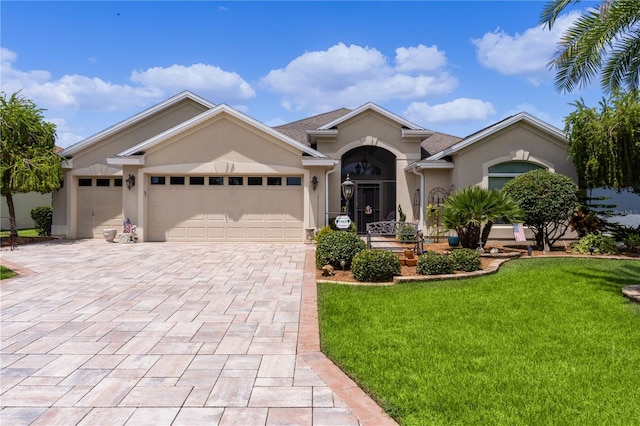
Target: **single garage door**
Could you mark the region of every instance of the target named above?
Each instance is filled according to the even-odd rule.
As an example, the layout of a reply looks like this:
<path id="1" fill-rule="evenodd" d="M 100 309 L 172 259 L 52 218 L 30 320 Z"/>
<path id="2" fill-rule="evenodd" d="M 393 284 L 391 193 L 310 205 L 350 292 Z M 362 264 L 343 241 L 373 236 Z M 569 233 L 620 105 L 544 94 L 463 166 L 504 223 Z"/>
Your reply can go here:
<path id="1" fill-rule="evenodd" d="M 82 177 L 78 180 L 77 203 L 77 238 L 102 238 L 103 229 L 108 228 L 115 228 L 121 231 L 123 222 L 122 209 L 122 178 L 89 177 Z"/>
<path id="2" fill-rule="evenodd" d="M 303 241 L 303 190 L 300 176 L 148 176 L 148 200 L 147 211 L 148 222 L 146 234 L 148 241 Z"/>

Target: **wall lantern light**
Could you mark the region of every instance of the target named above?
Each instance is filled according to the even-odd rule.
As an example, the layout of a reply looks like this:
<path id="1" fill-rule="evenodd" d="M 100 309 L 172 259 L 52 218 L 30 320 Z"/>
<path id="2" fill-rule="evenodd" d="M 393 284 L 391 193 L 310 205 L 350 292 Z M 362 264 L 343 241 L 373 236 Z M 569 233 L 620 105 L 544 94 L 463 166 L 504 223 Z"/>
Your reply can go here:
<path id="1" fill-rule="evenodd" d="M 317 176 L 314 175 L 311 180 L 312 187 L 313 191 L 317 191 L 316 190 L 319 182 Z"/>
<path id="2" fill-rule="evenodd" d="M 354 190 L 355 186 L 355 183 L 351 181 L 349 175 L 347 175 L 346 180 L 342 182 L 341 187 L 342 185 L 342 192 L 344 197 L 346 201 L 346 207 L 347 215 L 349 215 L 349 202 L 353 195 Z"/>
<path id="3" fill-rule="evenodd" d="M 126 185 L 129 191 L 131 188 L 135 186 L 135 176 L 131 174 L 130 173 L 128 177 L 126 180 Z"/>

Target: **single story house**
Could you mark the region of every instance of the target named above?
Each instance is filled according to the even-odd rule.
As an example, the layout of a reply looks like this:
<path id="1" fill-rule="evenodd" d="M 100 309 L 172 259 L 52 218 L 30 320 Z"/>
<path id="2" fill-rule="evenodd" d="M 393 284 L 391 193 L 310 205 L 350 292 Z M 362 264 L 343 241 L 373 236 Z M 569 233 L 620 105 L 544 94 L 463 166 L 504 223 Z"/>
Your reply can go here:
<path id="1" fill-rule="evenodd" d="M 373 103 L 368 103 L 352 110 L 340 109 L 276 127 L 270 127 L 224 104 L 216 105 L 190 92 L 183 92 L 63 150 L 65 179 L 63 188 L 53 194 L 53 234 L 69 238 L 102 238 L 103 228 L 116 227 L 121 233 L 124 219 L 136 225 L 139 241 L 304 241 L 333 217 L 348 213 L 357 225 L 359 232 L 364 232 L 367 223 L 395 217 L 399 206 L 413 222 L 426 231 L 430 225 L 426 213 L 427 206 L 441 204 L 452 189 L 475 185 L 499 187 L 512 177 L 531 169 L 542 168 L 577 179 L 574 166 L 568 158 L 564 134 L 558 129 L 526 113 L 514 115 L 464 138 L 460 138 L 425 129 Z M 355 185 L 354 197 L 347 203 L 342 194 L 341 183 L 348 177 Z M 494 226 L 491 238 L 513 238 L 511 226 Z"/>

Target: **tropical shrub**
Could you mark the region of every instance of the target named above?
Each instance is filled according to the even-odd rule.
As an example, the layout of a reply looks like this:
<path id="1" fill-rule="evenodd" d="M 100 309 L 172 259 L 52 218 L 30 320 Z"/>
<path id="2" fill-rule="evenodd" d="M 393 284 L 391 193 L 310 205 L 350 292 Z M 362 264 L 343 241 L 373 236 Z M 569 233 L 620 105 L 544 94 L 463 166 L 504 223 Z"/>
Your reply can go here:
<path id="1" fill-rule="evenodd" d="M 480 255 L 476 250 L 465 248 L 457 249 L 452 251 L 449 256 L 450 256 L 453 263 L 453 269 L 465 272 L 470 272 L 478 270 L 481 268 L 481 264 Z"/>
<path id="2" fill-rule="evenodd" d="M 316 266 L 319 269 L 328 264 L 338 268 L 342 269 L 341 261 L 344 261 L 344 269 L 350 269 L 353 258 L 355 255 L 366 248 L 366 244 L 357 234 L 350 232 L 332 232 L 327 234 L 318 241 L 316 249 Z"/>
<path id="3" fill-rule="evenodd" d="M 397 255 L 391 251 L 378 249 L 364 249 L 354 256 L 351 268 L 352 274 L 355 279 L 362 282 L 371 282 L 390 281 L 394 275 L 399 275 L 401 268 L 400 261 Z"/>
<path id="4" fill-rule="evenodd" d="M 416 240 L 416 228 L 413 224 L 401 223 L 397 229 L 398 233 L 396 237 L 399 241 L 404 242 L 412 242 Z"/>
<path id="5" fill-rule="evenodd" d="M 522 212 L 515 201 L 502 191 L 485 189 L 477 186 L 471 186 L 454 193 L 447 198 L 444 205 L 443 224 L 447 229 L 456 231 L 460 239 L 460 243 L 463 248 L 475 248 L 482 237 L 482 244 L 486 243 L 492 224 L 497 221 L 501 221 L 509 223 L 522 219 Z"/>
<path id="6" fill-rule="evenodd" d="M 428 252 L 418 257 L 417 266 L 417 273 L 421 275 L 431 275 L 452 274 L 454 270 L 452 259 L 449 255 L 432 251 L 428 251 Z"/>
<path id="7" fill-rule="evenodd" d="M 614 254 L 618 253 L 618 249 L 615 240 L 611 237 L 601 234 L 588 234 L 582 238 L 572 246 L 573 251 L 579 253 L 590 253 L 592 247 L 593 253 L 606 254 Z"/>
<path id="8" fill-rule="evenodd" d="M 524 213 L 524 222 L 534 234 L 537 248 L 542 250 L 545 244 L 551 246 L 567 232 L 569 225 L 569 221 L 579 206 L 577 186 L 569 177 L 545 170 L 539 169 L 527 172 L 514 178 L 505 184 L 503 191 L 510 195 L 519 205 Z"/>
<path id="9" fill-rule="evenodd" d="M 42 206 L 33 208 L 30 212 L 30 216 L 34 222 L 35 227 L 38 232 L 38 235 L 43 236 L 51 236 L 52 214 L 52 206 Z"/>
<path id="10" fill-rule="evenodd" d="M 579 239 L 590 233 L 596 233 L 604 231 L 606 227 L 606 222 L 601 219 L 598 214 L 585 205 L 581 205 L 571 218 L 569 222 L 571 229 L 577 233 Z"/>

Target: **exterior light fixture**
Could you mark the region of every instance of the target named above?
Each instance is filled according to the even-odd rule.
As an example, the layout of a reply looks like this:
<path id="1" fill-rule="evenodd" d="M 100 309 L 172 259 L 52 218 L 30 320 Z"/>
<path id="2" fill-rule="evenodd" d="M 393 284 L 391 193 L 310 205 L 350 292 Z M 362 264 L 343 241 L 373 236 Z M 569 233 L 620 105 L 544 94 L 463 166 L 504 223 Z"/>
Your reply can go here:
<path id="1" fill-rule="evenodd" d="M 347 175 L 346 180 L 342 182 L 341 187 L 342 185 L 342 192 L 344 197 L 346 201 L 346 205 L 347 217 L 349 214 L 349 202 L 353 195 L 355 187 L 355 183 L 351 181 L 349 175 Z"/>
<path id="2" fill-rule="evenodd" d="M 313 191 L 317 191 L 316 190 L 319 182 L 317 176 L 314 175 L 311 180 L 312 187 Z"/>
<path id="3" fill-rule="evenodd" d="M 129 191 L 131 188 L 135 186 L 135 176 L 131 174 L 130 173 L 128 177 L 126 180 L 126 185 Z"/>

